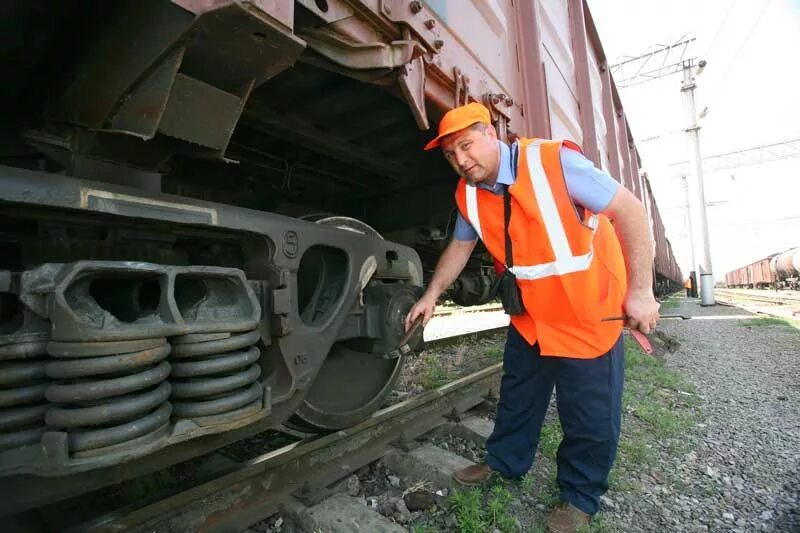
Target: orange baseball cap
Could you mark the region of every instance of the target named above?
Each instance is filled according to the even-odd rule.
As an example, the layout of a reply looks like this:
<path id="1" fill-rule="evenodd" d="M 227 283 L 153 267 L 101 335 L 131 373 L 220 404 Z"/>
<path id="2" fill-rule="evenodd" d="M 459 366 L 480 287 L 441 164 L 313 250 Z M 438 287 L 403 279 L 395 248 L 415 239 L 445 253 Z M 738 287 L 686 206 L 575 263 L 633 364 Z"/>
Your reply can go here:
<path id="1" fill-rule="evenodd" d="M 485 106 L 479 103 L 474 102 L 452 109 L 447 112 L 439 123 L 438 136 L 431 141 L 425 146 L 424 150 L 429 150 L 439 146 L 442 138 L 450 134 L 461 130 L 479 122 L 487 124 L 491 124 L 490 112 Z"/>

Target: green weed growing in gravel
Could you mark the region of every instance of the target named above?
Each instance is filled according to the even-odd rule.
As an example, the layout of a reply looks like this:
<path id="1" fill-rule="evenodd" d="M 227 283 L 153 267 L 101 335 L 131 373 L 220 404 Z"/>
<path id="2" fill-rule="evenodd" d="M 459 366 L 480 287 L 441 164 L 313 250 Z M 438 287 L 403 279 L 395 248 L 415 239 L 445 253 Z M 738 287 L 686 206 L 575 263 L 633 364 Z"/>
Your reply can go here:
<path id="1" fill-rule="evenodd" d="M 493 346 L 486 351 L 486 354 L 490 360 L 503 361 L 504 350 L 502 346 Z"/>
<path id="2" fill-rule="evenodd" d="M 783 326 L 792 327 L 793 325 L 788 320 L 780 318 L 772 317 L 759 317 L 751 319 L 740 321 L 740 325 L 745 326 Z"/>
<path id="3" fill-rule="evenodd" d="M 532 490 L 535 484 L 535 480 L 534 476 L 530 473 L 524 475 L 520 480 L 520 487 L 524 492 L 528 492 Z"/>
<path id="4" fill-rule="evenodd" d="M 455 492 L 450 498 L 450 502 L 453 507 L 460 529 L 462 533 L 482 533 L 486 526 L 482 514 L 482 492 L 480 488 L 474 488 L 470 490 Z"/>
<path id="5" fill-rule="evenodd" d="M 672 437 L 690 429 L 692 425 L 692 421 L 688 417 L 681 413 L 677 413 L 668 406 L 661 405 L 655 402 L 643 402 L 635 412 L 636 416 L 650 424 L 656 436 L 661 439 Z"/>
<path id="6" fill-rule="evenodd" d="M 506 488 L 501 485 L 495 485 L 490 489 L 488 501 L 486 505 L 486 513 L 489 519 L 489 525 L 504 532 L 516 531 L 517 527 L 513 516 L 510 511 L 510 505 L 513 499 L 512 495 Z"/>
<path id="7" fill-rule="evenodd" d="M 422 386 L 426 389 L 435 389 L 445 384 L 448 379 L 448 373 L 441 361 L 435 354 L 428 354 L 427 358 L 425 361 L 425 366 L 421 381 Z"/>
<path id="8" fill-rule="evenodd" d="M 664 360 L 645 355 L 633 340 L 626 337 L 625 386 L 623 393 L 623 426 L 616 463 L 608 481 L 615 491 L 634 491 L 636 481 L 642 473 L 648 473 L 655 465 L 660 452 L 679 453 L 683 442 L 680 437 L 691 429 L 699 415 L 694 387 L 683 379 L 678 373 L 666 366 Z"/>
<path id="9" fill-rule="evenodd" d="M 549 484 L 546 486 L 545 491 L 542 495 L 542 503 L 547 507 L 552 507 L 559 503 L 560 499 L 560 488 L 555 477 L 555 471 L 554 476 Z"/>
<path id="10" fill-rule="evenodd" d="M 455 492 L 450 498 L 450 503 L 458 521 L 459 529 L 462 533 L 481 532 L 498 530 L 504 533 L 513 533 L 519 530 L 518 524 L 514 517 L 510 507 L 514 497 L 501 481 L 489 487 L 483 488 L 478 487 L 468 490 Z"/>
<path id="11" fill-rule="evenodd" d="M 619 452 L 620 460 L 624 463 L 626 467 L 642 467 L 650 464 L 653 459 L 653 453 L 643 438 L 638 437 L 622 439 L 619 446 Z"/>
<path id="12" fill-rule="evenodd" d="M 550 459 L 555 459 L 558 447 L 563 437 L 563 433 L 559 422 L 557 420 L 543 424 L 540 435 L 539 448 L 541 455 Z"/>
<path id="13" fill-rule="evenodd" d="M 666 311 L 674 310 L 679 306 L 679 302 L 671 298 L 666 298 L 660 302 L 660 307 L 659 309 L 662 314 Z"/>
<path id="14" fill-rule="evenodd" d="M 412 525 L 410 529 L 411 533 L 439 533 L 438 529 L 432 526 L 428 525 Z"/>

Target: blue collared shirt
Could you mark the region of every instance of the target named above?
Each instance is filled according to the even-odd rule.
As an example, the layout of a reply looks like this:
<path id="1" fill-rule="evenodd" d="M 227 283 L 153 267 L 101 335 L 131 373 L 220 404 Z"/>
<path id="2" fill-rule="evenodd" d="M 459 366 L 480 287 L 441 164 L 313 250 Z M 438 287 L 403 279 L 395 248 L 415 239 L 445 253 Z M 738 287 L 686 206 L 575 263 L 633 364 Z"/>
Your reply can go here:
<path id="1" fill-rule="evenodd" d="M 568 192 L 572 200 L 577 204 L 585 207 L 594 213 L 599 213 L 606 209 L 620 186 L 618 182 L 605 172 L 595 167 L 593 163 L 579 152 L 571 149 L 562 147 L 560 153 L 561 164 Z M 493 186 L 481 183 L 477 186 L 498 195 L 502 194 L 502 185 L 512 185 L 515 181 L 516 177 L 513 171 L 511 151 L 510 147 L 502 141 L 498 141 L 500 152 L 500 166 L 497 179 Z M 469 222 L 458 211 L 454 235 L 454 239 L 464 241 L 471 241 L 478 238 L 477 233 Z"/>

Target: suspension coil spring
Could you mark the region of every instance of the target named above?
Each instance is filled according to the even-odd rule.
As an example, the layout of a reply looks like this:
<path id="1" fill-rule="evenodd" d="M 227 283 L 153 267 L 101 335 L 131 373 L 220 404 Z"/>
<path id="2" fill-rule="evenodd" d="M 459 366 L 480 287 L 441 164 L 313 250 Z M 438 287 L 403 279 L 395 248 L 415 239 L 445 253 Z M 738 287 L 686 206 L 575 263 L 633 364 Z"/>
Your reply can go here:
<path id="1" fill-rule="evenodd" d="M 221 417 L 227 420 L 243 416 L 260 407 L 264 387 L 259 380 L 261 369 L 259 363 L 260 351 L 256 344 L 260 337 L 259 332 L 255 330 L 243 333 L 190 334 L 171 338 L 173 348 L 171 357 L 172 367 L 170 380 L 172 387 L 172 400 L 174 407 L 174 418 L 193 418 L 210 416 Z"/>
<path id="2" fill-rule="evenodd" d="M 11 343 L 0 346 L 0 451 L 30 444 L 37 442 L 46 429 L 44 419 L 48 404 L 45 399 L 45 391 L 48 384 L 48 379 L 45 372 L 47 340 L 37 340 Z"/>
<path id="3" fill-rule="evenodd" d="M 101 342 L 50 342 L 47 347 L 48 353 L 57 360 L 46 364 L 47 375 L 60 381 L 47 386 L 46 398 L 55 404 L 46 411 L 45 420 L 48 426 L 68 433 L 69 450 L 74 453 L 87 452 L 97 453 L 98 449 L 123 443 L 129 446 L 156 438 L 167 429 L 172 408 L 168 400 L 172 388 L 167 380 L 171 367 L 165 359 L 171 350 L 165 338 Z"/>

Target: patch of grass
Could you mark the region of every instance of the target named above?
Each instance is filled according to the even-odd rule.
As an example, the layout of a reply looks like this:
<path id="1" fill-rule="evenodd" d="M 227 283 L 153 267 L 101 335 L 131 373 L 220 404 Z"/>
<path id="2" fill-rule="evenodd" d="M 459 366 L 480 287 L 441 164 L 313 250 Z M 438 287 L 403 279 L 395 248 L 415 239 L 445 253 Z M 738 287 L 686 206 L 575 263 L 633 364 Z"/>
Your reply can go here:
<path id="1" fill-rule="evenodd" d="M 549 483 L 543 487 L 543 492 L 539 495 L 541 503 L 548 507 L 554 507 L 560 500 L 560 486 L 559 488 L 554 472 L 554 474 Z"/>
<path id="2" fill-rule="evenodd" d="M 780 318 L 774 317 L 759 317 L 755 318 L 741 321 L 740 325 L 745 326 L 781 326 L 792 327 L 792 324 L 788 320 Z"/>
<path id="3" fill-rule="evenodd" d="M 511 503 L 514 497 L 504 483 L 497 483 L 489 487 L 478 487 L 462 491 L 458 491 L 451 495 L 449 500 L 458 521 L 459 530 L 463 533 L 481 533 L 497 529 L 503 533 L 514 533 L 520 529 L 511 509 Z"/>
<path id="4" fill-rule="evenodd" d="M 543 425 L 541 430 L 539 444 L 539 449 L 542 455 L 549 459 L 555 459 L 558 447 L 563 437 L 563 433 L 559 421 L 552 421 Z"/>
<path id="5" fill-rule="evenodd" d="M 525 492 L 530 492 L 534 488 L 535 482 L 534 476 L 530 472 L 520 479 L 520 485 L 521 489 Z"/>
<path id="6" fill-rule="evenodd" d="M 487 357 L 492 360 L 499 361 L 503 360 L 504 351 L 503 347 L 499 346 L 493 346 L 485 352 Z"/>
<path id="7" fill-rule="evenodd" d="M 679 305 L 678 301 L 671 298 L 666 298 L 660 302 L 660 307 L 659 309 L 662 314 L 666 311 L 670 311 L 676 309 Z"/>
<path id="8" fill-rule="evenodd" d="M 424 371 L 421 380 L 421 385 L 428 390 L 437 388 L 447 383 L 449 377 L 447 369 L 443 365 L 440 359 L 434 354 L 428 354 L 424 364 Z"/>
<path id="9" fill-rule="evenodd" d="M 580 533 L 603 533 L 611 531 L 610 527 L 605 523 L 603 514 L 602 513 L 595 516 L 592 521 L 588 526 L 583 526 L 579 527 L 577 531 Z"/>
<path id="10" fill-rule="evenodd" d="M 692 420 L 683 413 L 677 413 L 667 405 L 663 405 L 654 401 L 647 401 L 640 404 L 635 411 L 635 415 L 650 424 L 656 437 L 663 439 L 677 436 L 691 428 L 693 424 Z"/>
<path id="11" fill-rule="evenodd" d="M 621 440 L 619 446 L 619 461 L 626 470 L 634 469 L 638 470 L 646 467 L 653 463 L 654 457 L 652 450 L 642 436 L 635 436 Z"/>
<path id="12" fill-rule="evenodd" d="M 457 518 L 460 530 L 464 533 L 481 533 L 485 530 L 486 524 L 483 517 L 482 502 L 482 492 L 480 488 L 472 488 L 474 489 L 463 491 L 456 491 L 450 498 L 450 502 Z"/>
<path id="13" fill-rule="evenodd" d="M 416 524 L 418 525 L 412 525 L 410 529 L 411 533 L 439 533 L 438 529 L 430 525 L 424 524 L 426 525 L 422 525 Z"/>
<path id="14" fill-rule="evenodd" d="M 510 509 L 510 505 L 513 499 L 512 494 L 504 487 L 500 485 L 495 485 L 490 489 L 487 503 L 485 509 L 489 519 L 489 525 L 504 532 L 510 532 L 517 531 L 517 524 Z"/>

